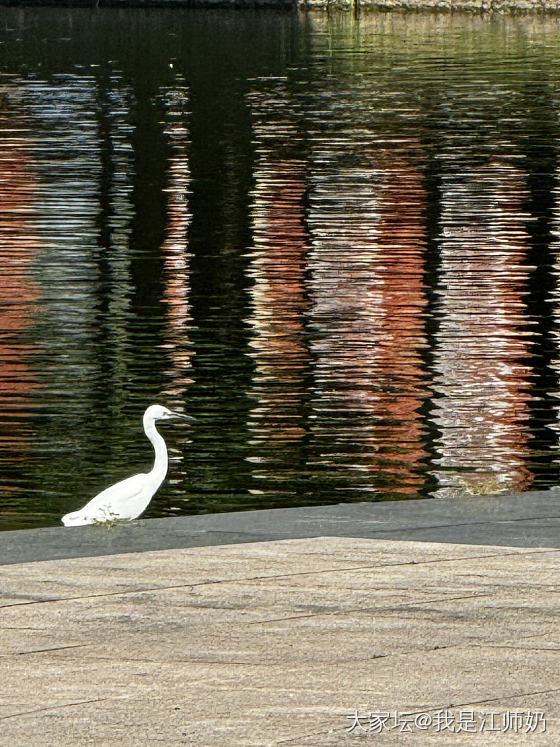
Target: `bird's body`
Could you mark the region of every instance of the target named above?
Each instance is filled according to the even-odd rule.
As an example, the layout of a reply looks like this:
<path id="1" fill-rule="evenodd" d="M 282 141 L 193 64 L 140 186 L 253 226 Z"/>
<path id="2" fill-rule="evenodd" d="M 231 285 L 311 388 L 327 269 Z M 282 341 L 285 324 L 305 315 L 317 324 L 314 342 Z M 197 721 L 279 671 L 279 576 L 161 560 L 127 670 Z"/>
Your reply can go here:
<path id="1" fill-rule="evenodd" d="M 61 518 L 64 526 L 76 526 L 116 520 L 133 520 L 143 513 L 165 478 L 168 466 L 167 448 L 164 440 L 157 430 L 155 424 L 156 420 L 178 417 L 192 422 L 192 418 L 169 410 L 158 405 L 152 405 L 145 411 L 143 419 L 144 429 L 154 448 L 155 456 L 153 468 L 150 472 L 137 474 L 113 485 L 104 490 L 87 503 L 81 510 L 67 514 Z"/>
<path id="2" fill-rule="evenodd" d="M 104 490 L 87 503 L 81 510 L 63 516 L 62 521 L 65 526 L 75 526 L 115 520 L 131 520 L 139 516 L 147 507 L 160 484 L 159 482 L 152 490 L 149 484 L 149 473 L 142 473 L 130 477 L 115 484 Z"/>

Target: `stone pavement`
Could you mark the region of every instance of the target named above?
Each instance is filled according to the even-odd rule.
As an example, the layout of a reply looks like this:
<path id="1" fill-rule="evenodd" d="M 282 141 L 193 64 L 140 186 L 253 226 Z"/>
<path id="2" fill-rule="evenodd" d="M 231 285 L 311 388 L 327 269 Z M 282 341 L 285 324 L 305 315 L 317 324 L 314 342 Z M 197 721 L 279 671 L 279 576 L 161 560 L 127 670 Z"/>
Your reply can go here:
<path id="1" fill-rule="evenodd" d="M 558 493 L 539 499 L 533 495 L 497 499 L 492 513 L 483 499 L 463 507 L 463 519 L 472 543 L 444 541 L 461 530 L 442 502 L 408 501 L 408 520 L 395 529 L 395 505 L 363 504 L 356 506 L 244 514 L 247 527 L 265 526 L 265 513 L 275 517 L 275 530 L 295 533 L 300 521 L 331 527 L 331 536 L 219 544 L 179 548 L 110 554 L 109 548 L 130 541 L 116 527 L 14 531 L 23 547 L 47 533 L 42 555 L 76 555 L 80 536 L 90 556 L 0 565 L 1 745 L 192 745 L 198 747 L 289 745 L 441 744 L 560 745 L 560 638 L 558 573 L 560 557 L 555 531 L 546 535 L 558 515 Z M 391 539 L 341 535 L 365 527 L 368 520 L 384 527 Z M 434 532 L 435 509 L 440 511 L 439 542 L 409 540 L 407 532 Z M 202 533 L 200 517 L 188 517 L 182 524 Z M 175 518 L 134 524 L 143 532 Z M 243 514 L 230 514 L 229 525 L 240 530 Z M 201 517 L 225 530 L 226 518 Z M 483 542 L 493 520 L 494 545 Z M 521 531 L 523 510 L 526 524 L 535 530 Z M 504 545 L 504 536 L 516 541 L 518 546 Z M 12 546 L 15 538 L 8 537 L 3 550 Z"/>
<path id="2" fill-rule="evenodd" d="M 360 745 L 379 743 L 560 745 L 560 642 L 558 573 L 560 550 L 495 547 L 327 537 L 6 565 L 0 568 L 2 595 L 2 684 L 0 744 L 5 745 L 275 745 Z M 392 730 L 376 734 L 376 714 L 390 711 Z M 483 732 L 442 731 L 444 719 L 450 727 Z M 361 724 L 352 729 L 356 710 Z"/>

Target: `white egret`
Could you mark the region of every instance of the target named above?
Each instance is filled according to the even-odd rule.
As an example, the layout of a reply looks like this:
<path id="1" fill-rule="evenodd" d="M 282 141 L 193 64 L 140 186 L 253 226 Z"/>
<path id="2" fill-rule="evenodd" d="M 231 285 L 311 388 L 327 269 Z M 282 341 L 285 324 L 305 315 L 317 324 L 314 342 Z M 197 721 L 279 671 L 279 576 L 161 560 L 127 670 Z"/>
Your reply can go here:
<path id="1" fill-rule="evenodd" d="M 61 518 L 64 526 L 77 526 L 116 520 L 133 520 L 143 513 L 165 478 L 168 467 L 168 456 L 165 441 L 156 428 L 155 421 L 176 418 L 180 418 L 193 423 L 194 418 L 172 411 L 160 405 L 151 405 L 146 410 L 143 417 L 144 431 L 154 447 L 155 456 L 153 468 L 150 472 L 137 474 L 115 484 L 104 490 L 87 503 L 81 510 L 67 514 Z"/>

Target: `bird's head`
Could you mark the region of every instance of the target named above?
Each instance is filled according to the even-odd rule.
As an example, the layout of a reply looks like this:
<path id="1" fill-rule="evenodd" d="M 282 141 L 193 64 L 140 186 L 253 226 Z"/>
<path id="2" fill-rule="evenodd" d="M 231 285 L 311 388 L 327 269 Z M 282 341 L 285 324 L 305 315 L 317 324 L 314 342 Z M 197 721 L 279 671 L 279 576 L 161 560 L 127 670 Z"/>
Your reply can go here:
<path id="1" fill-rule="evenodd" d="M 179 419 L 189 423 L 195 422 L 195 419 L 189 416 L 171 410 L 161 405 L 150 405 L 144 413 L 144 420 L 156 420 Z"/>

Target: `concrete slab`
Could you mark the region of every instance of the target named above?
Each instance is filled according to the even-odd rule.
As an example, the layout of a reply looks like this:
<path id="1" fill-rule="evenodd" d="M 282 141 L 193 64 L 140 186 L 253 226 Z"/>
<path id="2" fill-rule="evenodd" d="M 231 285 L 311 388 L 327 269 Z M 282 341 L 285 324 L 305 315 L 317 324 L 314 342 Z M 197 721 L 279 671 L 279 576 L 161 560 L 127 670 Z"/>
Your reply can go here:
<path id="1" fill-rule="evenodd" d="M 464 545 L 342 537 L 319 537 L 226 546 L 164 550 L 6 565 L 0 569 L 0 588 L 6 595 L 0 617 L 2 685 L 0 744 L 40 745 L 107 745 L 184 744 L 203 747 L 227 745 L 333 745 L 402 743 L 556 745 L 560 743 L 560 626 L 558 619 L 560 549 Z M 389 719 L 378 734 L 375 729 L 380 713 Z M 361 726 L 348 732 L 357 711 Z M 447 728 L 437 730 L 445 715 Z"/>
<path id="2" fill-rule="evenodd" d="M 551 490 L 483 496 L 471 496 L 460 499 L 398 501 L 394 502 L 337 504 L 323 506 L 228 513 L 141 520 L 108 528 L 104 526 L 45 528 L 0 533 L 0 565 L 58 558 L 85 557 L 174 548 L 203 547 L 324 536 L 409 540 L 417 542 L 426 542 L 517 547 L 560 547 L 560 490 Z"/>

